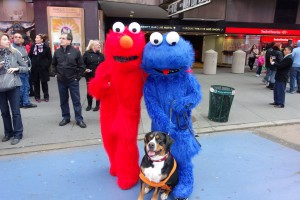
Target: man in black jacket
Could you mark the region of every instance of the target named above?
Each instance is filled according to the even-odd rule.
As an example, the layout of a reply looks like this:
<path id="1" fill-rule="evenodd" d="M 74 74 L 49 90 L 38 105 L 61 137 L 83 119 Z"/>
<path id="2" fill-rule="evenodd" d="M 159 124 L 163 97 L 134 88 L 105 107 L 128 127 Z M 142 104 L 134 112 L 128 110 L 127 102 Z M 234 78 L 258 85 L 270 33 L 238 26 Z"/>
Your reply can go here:
<path id="1" fill-rule="evenodd" d="M 86 125 L 83 120 L 82 114 L 82 110 L 80 101 L 79 82 L 82 74 L 85 69 L 82 57 L 80 51 L 75 48 L 71 45 L 73 37 L 70 33 L 62 33 L 60 39 L 60 48 L 54 52 L 53 61 L 52 63 L 54 72 L 57 76 L 57 80 L 60 98 L 60 105 L 61 107 L 63 120 L 58 125 L 63 126 L 70 122 L 69 94 L 70 93 L 74 109 L 75 114 L 76 124 L 82 128 L 86 128 Z"/>
<path id="2" fill-rule="evenodd" d="M 275 77 L 274 96 L 274 102 L 269 104 L 277 108 L 284 108 L 286 84 L 288 80 L 288 74 L 291 67 L 293 63 L 292 54 L 292 47 L 287 45 L 284 49 L 284 58 L 279 62 L 270 58 L 270 64 L 274 66 L 277 71 Z"/>

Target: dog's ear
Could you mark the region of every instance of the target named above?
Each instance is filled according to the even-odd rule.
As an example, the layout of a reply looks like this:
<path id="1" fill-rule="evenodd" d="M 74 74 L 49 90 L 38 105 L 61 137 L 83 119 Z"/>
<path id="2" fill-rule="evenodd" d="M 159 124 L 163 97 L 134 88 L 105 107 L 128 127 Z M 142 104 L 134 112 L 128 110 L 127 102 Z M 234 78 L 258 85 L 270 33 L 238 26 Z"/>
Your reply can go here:
<path id="1" fill-rule="evenodd" d="M 167 134 L 165 135 L 166 137 L 166 146 L 169 147 L 174 143 L 174 141 L 171 137 L 171 136 Z"/>
<path id="2" fill-rule="evenodd" d="M 149 135 L 153 132 L 150 132 L 146 134 L 144 138 L 144 142 L 146 145 L 149 141 L 148 142 Z"/>

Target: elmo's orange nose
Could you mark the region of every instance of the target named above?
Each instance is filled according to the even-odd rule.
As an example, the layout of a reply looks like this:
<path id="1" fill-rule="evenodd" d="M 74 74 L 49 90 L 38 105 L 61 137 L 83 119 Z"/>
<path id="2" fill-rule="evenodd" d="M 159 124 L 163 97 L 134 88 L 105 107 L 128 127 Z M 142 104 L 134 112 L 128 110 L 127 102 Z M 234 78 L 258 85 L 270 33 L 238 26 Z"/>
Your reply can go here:
<path id="1" fill-rule="evenodd" d="M 120 44 L 121 46 L 122 47 L 126 49 L 128 49 L 132 47 L 133 46 L 133 42 L 132 38 L 126 35 L 124 36 L 122 36 L 120 40 Z"/>

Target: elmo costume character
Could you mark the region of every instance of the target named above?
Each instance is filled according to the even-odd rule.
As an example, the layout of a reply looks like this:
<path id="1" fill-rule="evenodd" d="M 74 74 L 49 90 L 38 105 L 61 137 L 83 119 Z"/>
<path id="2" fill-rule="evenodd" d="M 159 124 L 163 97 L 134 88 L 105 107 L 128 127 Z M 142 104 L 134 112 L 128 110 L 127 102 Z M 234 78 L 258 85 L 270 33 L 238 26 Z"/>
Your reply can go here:
<path id="1" fill-rule="evenodd" d="M 101 132 L 104 146 L 109 158 L 110 164 L 110 174 L 117 177 L 117 183 L 121 189 L 129 189 L 139 181 L 139 156 L 137 144 L 138 125 L 140 120 L 140 114 L 141 110 L 140 105 L 143 87 L 143 71 L 140 67 L 143 49 L 145 45 L 144 33 L 142 32 L 139 24 L 135 22 L 126 27 L 120 22 L 116 22 L 107 35 L 104 51 L 105 61 L 98 67 L 94 78 L 89 82 L 89 93 L 101 102 L 100 113 Z"/>
<path id="2" fill-rule="evenodd" d="M 170 134 L 175 142 L 171 147 L 171 151 L 178 164 L 179 182 L 177 186 L 173 189 L 172 194 L 176 199 L 187 199 L 193 191 L 193 170 L 192 159 L 200 150 L 200 145 L 194 136 L 192 128 L 191 111 L 201 101 L 201 90 L 200 85 L 195 77 L 191 73 L 191 67 L 194 61 L 194 52 L 191 44 L 179 36 L 177 32 L 172 32 L 162 35 L 157 32 L 151 34 L 150 40 L 145 47 L 142 62 L 142 67 L 148 74 L 144 89 L 144 97 L 148 113 L 152 120 L 151 131 L 162 131 Z"/>

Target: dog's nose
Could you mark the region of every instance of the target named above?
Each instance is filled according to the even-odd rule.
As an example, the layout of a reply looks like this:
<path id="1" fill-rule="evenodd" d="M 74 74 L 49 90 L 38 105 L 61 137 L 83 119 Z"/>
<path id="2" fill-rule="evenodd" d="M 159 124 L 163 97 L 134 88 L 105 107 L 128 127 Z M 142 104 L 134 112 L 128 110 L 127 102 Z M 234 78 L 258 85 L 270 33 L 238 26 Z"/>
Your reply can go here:
<path id="1" fill-rule="evenodd" d="M 152 150 L 155 148 L 155 143 L 152 142 L 148 144 L 149 149 Z"/>

